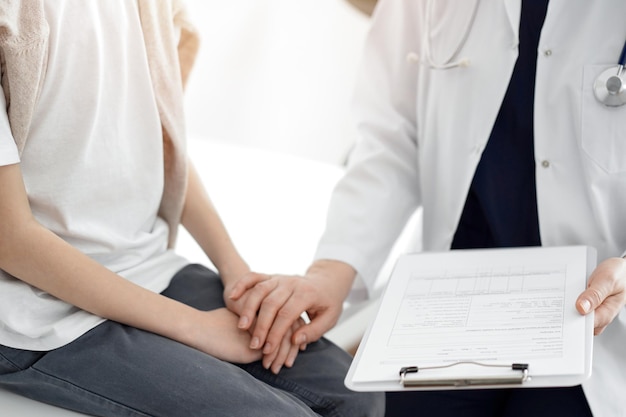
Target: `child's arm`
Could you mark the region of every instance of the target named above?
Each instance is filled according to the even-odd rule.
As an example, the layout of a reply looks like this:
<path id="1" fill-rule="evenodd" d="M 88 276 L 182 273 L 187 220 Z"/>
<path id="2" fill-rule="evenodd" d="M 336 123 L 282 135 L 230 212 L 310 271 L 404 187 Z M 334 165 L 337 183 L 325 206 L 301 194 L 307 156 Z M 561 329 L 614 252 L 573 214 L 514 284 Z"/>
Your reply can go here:
<path id="1" fill-rule="evenodd" d="M 239 279 L 250 272 L 250 268 L 237 251 L 223 223 L 205 190 L 193 164 L 189 161 L 188 183 L 181 223 L 202 249 L 217 269 L 225 287 L 230 283 Z"/>
<path id="2" fill-rule="evenodd" d="M 260 358 L 261 354 L 249 349 L 250 337 L 248 333 L 237 329 L 237 316 L 224 308 L 210 312 L 202 312 L 186 305 L 145 289 L 117 275 L 68 244 L 36 221 L 31 212 L 19 164 L 0 166 L 0 269 L 58 298 L 94 314 L 171 338 L 220 358 L 234 362 L 250 362 Z"/>

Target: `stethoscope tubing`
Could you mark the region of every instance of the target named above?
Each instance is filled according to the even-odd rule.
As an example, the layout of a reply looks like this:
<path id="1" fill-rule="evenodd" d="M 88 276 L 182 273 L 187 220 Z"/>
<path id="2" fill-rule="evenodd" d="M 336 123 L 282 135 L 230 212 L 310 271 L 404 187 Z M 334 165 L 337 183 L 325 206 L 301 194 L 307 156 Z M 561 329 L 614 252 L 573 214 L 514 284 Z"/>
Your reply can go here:
<path id="1" fill-rule="evenodd" d="M 594 94 L 599 102 L 609 107 L 618 107 L 626 104 L 626 80 L 624 78 L 626 63 L 626 41 L 624 42 L 618 62 L 617 68 L 608 69 L 599 75 L 593 84 Z M 457 46 L 448 57 L 444 58 L 441 62 L 435 62 L 432 55 L 431 48 L 431 36 L 430 32 L 431 28 L 432 10 L 435 0 L 426 0 L 426 17 L 425 22 L 424 51 L 425 63 L 433 69 L 442 70 L 458 67 L 468 67 L 471 61 L 467 58 L 458 58 L 457 56 L 467 40 L 470 31 L 475 21 L 478 7 L 480 0 L 474 0 L 472 13 L 461 38 Z"/>
<path id="2" fill-rule="evenodd" d="M 626 40 L 622 49 L 621 54 L 619 59 L 618 64 L 623 67 L 626 66 Z"/>

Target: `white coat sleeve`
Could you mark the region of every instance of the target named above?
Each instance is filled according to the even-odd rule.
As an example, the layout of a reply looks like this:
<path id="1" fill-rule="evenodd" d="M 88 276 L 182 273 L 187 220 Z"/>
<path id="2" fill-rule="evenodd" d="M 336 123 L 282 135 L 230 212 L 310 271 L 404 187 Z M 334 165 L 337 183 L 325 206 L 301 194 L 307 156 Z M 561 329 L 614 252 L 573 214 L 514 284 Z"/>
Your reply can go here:
<path id="1" fill-rule="evenodd" d="M 415 120 L 416 92 L 418 64 L 407 59 L 407 55 L 418 51 L 421 14 L 418 1 L 390 0 L 380 2 L 373 16 L 372 26 L 366 42 L 360 73 L 357 80 L 353 106 L 357 126 L 358 140 L 350 158 L 347 171 L 334 190 L 327 215 L 326 229 L 319 243 L 315 259 L 331 259 L 346 262 L 355 268 L 371 293 L 376 277 L 390 250 L 407 221 L 420 203 L 420 187 L 418 173 L 418 155 Z"/>

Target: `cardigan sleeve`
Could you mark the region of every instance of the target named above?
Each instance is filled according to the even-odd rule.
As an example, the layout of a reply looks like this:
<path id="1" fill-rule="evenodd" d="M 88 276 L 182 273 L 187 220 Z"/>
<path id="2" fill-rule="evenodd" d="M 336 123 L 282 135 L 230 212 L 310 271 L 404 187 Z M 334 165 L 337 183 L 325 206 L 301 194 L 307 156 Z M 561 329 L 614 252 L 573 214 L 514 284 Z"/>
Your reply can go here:
<path id="1" fill-rule="evenodd" d="M 197 30 L 191 21 L 185 5 L 182 1 L 175 1 L 173 5 L 174 9 L 174 23 L 176 27 L 180 28 L 180 33 L 178 47 L 179 62 L 183 86 L 186 86 L 187 80 L 195 61 L 200 44 L 200 39 Z"/>
<path id="2" fill-rule="evenodd" d="M 44 17 L 43 0 L 1 0 L 0 5 L 0 53 L 1 83 L 12 133 L 19 152 L 23 150 L 30 126 L 32 115 L 40 93 L 47 64 L 47 45 L 49 29 Z"/>

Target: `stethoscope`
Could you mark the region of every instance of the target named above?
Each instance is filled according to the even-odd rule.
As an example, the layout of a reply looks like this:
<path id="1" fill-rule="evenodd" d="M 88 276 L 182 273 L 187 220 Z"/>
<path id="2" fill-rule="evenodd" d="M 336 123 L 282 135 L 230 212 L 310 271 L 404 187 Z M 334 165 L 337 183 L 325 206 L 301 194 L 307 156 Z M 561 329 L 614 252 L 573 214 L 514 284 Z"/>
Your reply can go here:
<path id="1" fill-rule="evenodd" d="M 610 107 L 617 107 L 626 104 L 626 71 L 624 67 L 626 66 L 626 43 L 625 41 L 618 63 L 617 67 L 610 68 L 601 73 L 594 82 L 593 87 L 595 96 L 600 103 Z M 470 31 L 475 19 L 478 7 L 479 0 L 474 0 L 473 9 L 467 24 L 463 31 L 463 35 L 457 46 L 448 57 L 439 62 L 435 62 L 431 53 L 431 45 L 430 28 L 433 4 L 433 0 L 427 0 L 426 5 L 426 9 L 424 49 L 425 63 L 433 69 L 448 69 L 458 67 L 468 67 L 471 61 L 465 57 L 454 60 L 467 40 Z M 406 58 L 412 61 L 418 61 L 416 55 L 412 53 Z"/>
<path id="2" fill-rule="evenodd" d="M 617 107 L 626 104 L 626 90 L 625 86 L 626 78 L 626 72 L 623 70 L 626 63 L 626 43 L 625 41 L 618 63 L 617 67 L 610 68 L 602 72 L 596 79 L 593 85 L 594 93 L 598 101 L 609 107 Z"/>

